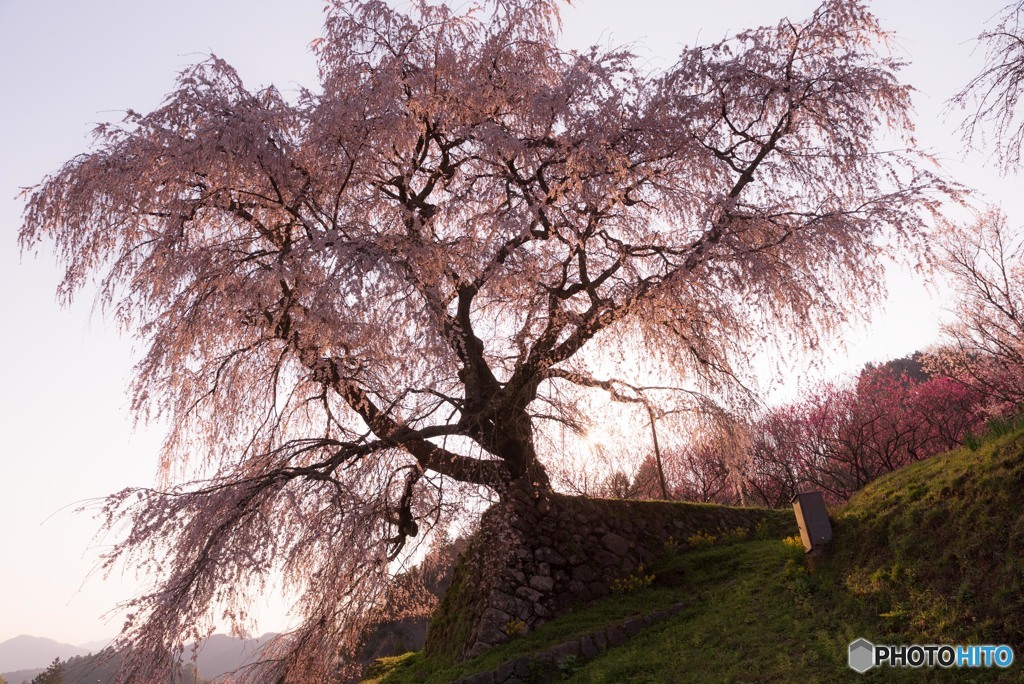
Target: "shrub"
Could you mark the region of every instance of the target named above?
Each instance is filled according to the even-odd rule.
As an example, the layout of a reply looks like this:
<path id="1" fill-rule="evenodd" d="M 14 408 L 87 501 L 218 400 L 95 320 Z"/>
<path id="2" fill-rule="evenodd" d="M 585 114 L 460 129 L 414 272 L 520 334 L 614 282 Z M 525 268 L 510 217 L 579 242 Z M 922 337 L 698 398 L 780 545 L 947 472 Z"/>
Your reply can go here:
<path id="1" fill-rule="evenodd" d="M 651 586 L 655 578 L 654 573 L 644 574 L 644 567 L 641 563 L 635 572 L 624 578 L 615 579 L 610 586 L 612 593 L 617 594 L 627 594 Z"/>
<path id="2" fill-rule="evenodd" d="M 801 537 L 797 535 L 793 535 L 782 540 L 783 545 L 788 549 L 795 551 L 799 551 L 802 557 L 805 551 L 804 545 Z"/>
<path id="3" fill-rule="evenodd" d="M 666 555 L 673 558 L 680 550 L 680 544 L 671 535 L 664 541 L 663 549 Z"/>
<path id="4" fill-rule="evenodd" d="M 525 634 L 527 630 L 527 625 L 521 620 L 511 620 L 502 625 L 502 630 L 508 637 L 513 638 L 521 636 Z"/>
<path id="5" fill-rule="evenodd" d="M 709 533 L 703 531 L 699 531 L 691 536 L 687 540 L 691 547 L 696 548 L 706 548 L 714 545 L 716 541 L 716 537 Z"/>

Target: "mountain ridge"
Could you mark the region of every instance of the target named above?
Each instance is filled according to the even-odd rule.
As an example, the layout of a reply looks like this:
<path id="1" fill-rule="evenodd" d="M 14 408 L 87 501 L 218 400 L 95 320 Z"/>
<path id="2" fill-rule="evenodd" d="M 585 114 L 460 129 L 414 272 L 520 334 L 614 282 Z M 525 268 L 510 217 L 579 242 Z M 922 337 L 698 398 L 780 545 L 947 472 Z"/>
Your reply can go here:
<path id="1" fill-rule="evenodd" d="M 63 662 L 75 657 L 98 653 L 110 640 L 96 640 L 77 646 L 42 637 L 20 635 L 0 643 L 0 675 L 10 684 L 18 684 L 25 679 L 29 679 L 58 658 Z M 252 638 L 240 638 L 215 632 L 196 649 L 196 665 L 202 679 L 212 680 L 254 661 L 260 649 L 275 637 L 277 633 L 268 633 Z M 185 662 L 190 662 L 193 652 L 193 644 L 189 644 L 183 655 Z"/>
<path id="2" fill-rule="evenodd" d="M 61 642 L 48 638 L 23 634 L 0 643 L 0 672 L 10 672 L 40 668 L 45 668 L 56 658 L 63 660 L 76 656 L 88 655 L 89 651 L 73 645 Z"/>

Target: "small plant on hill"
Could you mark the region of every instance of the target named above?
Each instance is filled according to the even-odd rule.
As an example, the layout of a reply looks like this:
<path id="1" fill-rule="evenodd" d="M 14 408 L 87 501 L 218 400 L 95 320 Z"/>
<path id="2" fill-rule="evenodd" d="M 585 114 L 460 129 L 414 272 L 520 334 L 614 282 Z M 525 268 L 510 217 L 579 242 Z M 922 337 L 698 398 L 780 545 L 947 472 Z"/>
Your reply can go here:
<path id="1" fill-rule="evenodd" d="M 787 559 L 784 566 L 784 575 L 790 582 L 790 587 L 794 594 L 799 598 L 805 597 L 810 594 L 812 590 L 811 575 L 806 563 L 806 556 L 804 546 L 800 537 L 795 535 L 786 538 L 781 542 L 787 551 Z"/>
<path id="2" fill-rule="evenodd" d="M 801 556 L 804 554 L 804 546 L 801 537 L 794 535 L 785 538 L 782 542 L 785 547 L 793 551 L 799 551 Z"/>
<path id="3" fill-rule="evenodd" d="M 691 547 L 696 548 L 706 548 L 714 545 L 716 541 L 716 537 L 709 533 L 703 531 L 699 531 L 691 536 L 687 540 Z"/>
<path id="4" fill-rule="evenodd" d="M 754 528 L 753 535 L 756 540 L 765 540 L 773 538 L 771 527 L 767 518 L 762 518 Z"/>
<path id="5" fill-rule="evenodd" d="M 720 537 L 721 541 L 726 544 L 739 543 L 747 540 L 748 534 L 748 530 L 743 527 L 739 526 L 731 530 L 723 531 Z"/>
<path id="6" fill-rule="evenodd" d="M 574 674 L 580 670 L 583 664 L 580 660 L 579 657 L 570 655 L 558 662 L 557 665 L 558 671 L 560 676 L 563 681 L 571 679 Z"/>
<path id="7" fill-rule="evenodd" d="M 665 541 L 663 547 L 665 554 L 670 557 L 675 557 L 678 553 L 680 549 L 680 544 L 670 535 Z"/>
<path id="8" fill-rule="evenodd" d="M 972 433 L 965 436 L 963 444 L 972 451 L 977 451 L 981 445 L 988 441 L 997 439 L 1018 430 L 1024 426 L 1024 413 L 1011 417 L 995 417 L 986 422 L 983 434 L 976 434 Z"/>
<path id="9" fill-rule="evenodd" d="M 502 625 L 502 630 L 508 637 L 513 638 L 524 635 L 527 631 L 527 626 L 523 620 L 511 620 Z"/>
<path id="10" fill-rule="evenodd" d="M 610 586 L 612 593 L 617 594 L 627 594 L 651 586 L 655 578 L 654 573 L 646 574 L 644 567 L 641 563 L 635 572 L 626 577 L 613 580 Z"/>

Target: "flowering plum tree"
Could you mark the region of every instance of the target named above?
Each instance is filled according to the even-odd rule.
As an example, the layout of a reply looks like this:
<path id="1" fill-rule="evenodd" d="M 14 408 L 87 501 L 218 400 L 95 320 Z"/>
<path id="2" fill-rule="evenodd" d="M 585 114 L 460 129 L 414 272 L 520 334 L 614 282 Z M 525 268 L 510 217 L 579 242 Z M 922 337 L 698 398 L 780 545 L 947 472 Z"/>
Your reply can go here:
<path id="1" fill-rule="evenodd" d="M 404 14 L 377 0 L 335 0 L 316 48 L 320 61 L 321 86 L 289 100 L 272 87 L 250 92 L 229 65 L 214 57 L 187 70 L 158 110 L 99 127 L 96 147 L 44 180 L 30 195 L 21 232 L 23 249 L 50 240 L 67 270 L 60 291 L 66 301 L 96 275 L 108 310 L 146 345 L 132 384 L 135 411 L 169 421 L 162 487 L 114 494 L 105 506 L 109 526 L 127 531 L 106 561 L 138 560 L 160 579 L 154 591 L 136 599 L 121 638 L 132 682 L 166 676 L 176 649 L 217 605 L 231 621 L 244 622 L 249 592 L 278 570 L 296 591 L 300 627 L 279 642 L 273 660 L 290 681 L 321 681 L 342 652 L 351 652 L 365 616 L 382 603 L 389 563 L 459 482 L 502 492 L 516 482 L 542 497 L 549 484 L 536 431 L 572 418 L 574 397 L 615 387 L 603 359 L 617 349 L 646 353 L 671 376 L 718 382 L 729 375 L 744 344 L 780 329 L 811 345 L 852 312 L 866 312 L 880 286 L 879 257 L 886 248 L 913 248 L 946 189 L 925 170 L 910 138 L 908 87 L 895 79 L 900 63 L 887 55 L 887 36 L 859 1 L 828 0 L 806 21 L 746 31 L 723 43 L 683 51 L 674 67 L 648 74 L 626 50 L 561 50 L 556 0 L 483 0 L 461 12 L 422 0 Z M 202 473 L 191 485 L 173 484 L 184 462 Z"/>
<path id="2" fill-rule="evenodd" d="M 806 425 L 804 421 L 805 413 L 799 404 L 792 404 L 773 409 L 754 423 L 751 429 L 753 437 L 745 471 L 744 485 L 753 503 L 774 508 L 781 508 L 789 506 L 793 497 L 804 490 L 807 485 L 805 444 Z"/>
<path id="3" fill-rule="evenodd" d="M 920 378 L 901 372 L 902 359 L 882 366 L 865 368 L 855 384 L 824 383 L 792 404 L 774 409 L 752 424 L 753 441 L 743 471 L 743 487 L 753 501 L 774 507 L 785 505 L 794 494 L 807 488 L 821 489 L 832 501 L 843 501 L 876 477 L 961 445 L 967 437 L 984 426 L 987 395 L 964 380 L 941 375 L 930 376 L 918 370 Z"/>
<path id="4" fill-rule="evenodd" d="M 712 439 L 691 444 L 685 444 L 669 452 L 666 465 L 672 476 L 673 488 L 672 492 L 673 498 L 704 503 L 717 503 L 734 504 L 738 503 L 734 487 L 730 487 L 729 468 L 717 441 Z"/>

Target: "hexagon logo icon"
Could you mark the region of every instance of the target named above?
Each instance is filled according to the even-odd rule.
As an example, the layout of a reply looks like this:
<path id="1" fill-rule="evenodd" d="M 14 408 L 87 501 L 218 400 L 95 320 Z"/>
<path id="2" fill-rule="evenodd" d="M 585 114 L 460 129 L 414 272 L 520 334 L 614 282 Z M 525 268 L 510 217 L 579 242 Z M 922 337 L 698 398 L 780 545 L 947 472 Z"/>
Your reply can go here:
<path id="1" fill-rule="evenodd" d="M 848 661 L 849 667 L 859 673 L 863 673 L 870 669 L 874 666 L 874 645 L 870 642 L 863 638 L 860 638 L 849 644 Z"/>

